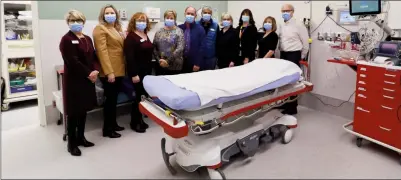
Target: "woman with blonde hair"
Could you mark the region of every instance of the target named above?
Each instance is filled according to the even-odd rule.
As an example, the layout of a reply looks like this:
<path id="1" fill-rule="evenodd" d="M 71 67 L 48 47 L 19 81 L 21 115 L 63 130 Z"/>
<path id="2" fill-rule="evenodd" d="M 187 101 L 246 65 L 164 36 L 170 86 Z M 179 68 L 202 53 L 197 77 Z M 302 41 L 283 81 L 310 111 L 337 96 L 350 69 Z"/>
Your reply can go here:
<path id="1" fill-rule="evenodd" d="M 264 19 L 263 24 L 263 28 L 265 32 L 265 33 L 262 39 L 258 40 L 258 47 L 259 45 L 258 52 L 258 58 L 274 58 L 274 54 L 277 47 L 278 41 L 278 36 L 276 32 L 277 28 L 276 21 L 274 17 L 269 16 Z"/>
<path id="2" fill-rule="evenodd" d="M 121 131 L 125 128 L 118 126 L 116 119 L 117 98 L 122 82 L 122 80 L 125 75 L 125 65 L 123 47 L 124 41 L 124 37 L 121 26 L 119 13 L 113 5 L 106 5 L 101 10 L 99 16 L 99 23 L 95 28 L 93 32 L 94 42 L 96 48 L 96 52 L 100 62 L 101 66 L 100 76 L 103 84 L 105 99 L 103 112 L 104 116 L 103 137 L 118 138 L 122 136 L 115 131 Z"/>
<path id="3" fill-rule="evenodd" d="M 157 31 L 153 40 L 154 52 L 154 57 L 158 60 L 159 64 L 156 69 L 157 75 L 172 75 L 181 73 L 182 68 L 183 64 L 183 53 L 185 45 L 184 34 L 182 30 L 176 26 L 176 21 L 177 15 L 174 10 L 167 10 L 164 14 L 164 22 L 165 26 Z"/>
<path id="4" fill-rule="evenodd" d="M 218 68 L 222 69 L 223 68 L 232 67 L 236 65 L 240 65 L 242 63 L 238 61 L 239 57 L 239 37 L 236 35 L 238 34 L 232 25 L 233 21 L 233 19 L 231 15 L 227 13 L 224 13 L 221 17 L 221 23 L 222 29 L 217 33 L 219 33 L 217 37 L 216 44 L 216 49 L 218 61 Z"/>
<path id="5" fill-rule="evenodd" d="M 68 150 L 69 153 L 74 156 L 80 156 L 81 152 L 78 146 L 90 147 L 95 145 L 94 143 L 87 141 L 84 135 L 86 118 L 86 113 L 95 107 L 96 103 L 95 81 L 97 80 L 99 65 L 97 61 L 92 41 L 90 37 L 82 33 L 82 30 L 86 21 L 85 17 L 80 11 L 72 10 L 66 14 L 66 22 L 70 29 L 62 38 L 59 47 L 64 62 L 63 97 L 65 105 L 65 112 L 67 116 Z"/>
<path id="6" fill-rule="evenodd" d="M 127 30 L 127 36 L 124 42 L 124 53 L 126 58 L 128 75 L 132 80 L 134 86 L 135 94 L 135 100 L 132 105 L 131 116 L 131 121 L 130 125 L 131 129 L 139 133 L 144 133 L 149 126 L 143 121 L 143 117 L 139 110 L 139 104 L 143 95 L 148 96 L 144 88 L 142 83 L 143 79 L 146 75 L 150 75 L 152 72 L 153 45 L 148 36 L 147 35 L 150 29 L 150 24 L 149 20 L 145 14 L 141 12 L 138 12 L 133 15 L 129 22 Z"/>

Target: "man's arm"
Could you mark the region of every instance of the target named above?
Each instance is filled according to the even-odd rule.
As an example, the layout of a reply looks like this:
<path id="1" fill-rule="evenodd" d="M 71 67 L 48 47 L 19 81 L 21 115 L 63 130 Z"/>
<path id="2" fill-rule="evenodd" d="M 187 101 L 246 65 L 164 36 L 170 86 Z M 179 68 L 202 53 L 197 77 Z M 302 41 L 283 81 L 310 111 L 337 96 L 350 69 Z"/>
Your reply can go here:
<path id="1" fill-rule="evenodd" d="M 305 59 L 307 54 L 309 50 L 309 37 L 307 29 L 304 25 L 297 25 L 299 26 L 298 29 L 298 33 L 303 47 L 302 50 L 302 59 Z"/>

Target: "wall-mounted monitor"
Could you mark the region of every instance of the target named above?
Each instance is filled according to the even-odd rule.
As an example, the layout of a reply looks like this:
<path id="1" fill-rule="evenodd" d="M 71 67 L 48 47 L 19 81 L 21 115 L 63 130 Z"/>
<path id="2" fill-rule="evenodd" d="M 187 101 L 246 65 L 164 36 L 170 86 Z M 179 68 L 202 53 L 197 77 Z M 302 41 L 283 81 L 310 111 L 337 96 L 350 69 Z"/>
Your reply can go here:
<path id="1" fill-rule="evenodd" d="M 351 15 L 353 16 L 358 15 L 369 15 L 380 14 L 381 12 L 381 0 L 368 0 L 364 1 L 356 0 L 349 0 L 350 14 Z"/>
<path id="2" fill-rule="evenodd" d="M 357 22 L 356 17 L 351 15 L 349 9 L 339 9 L 338 11 L 338 15 L 337 22 L 342 25 L 353 25 L 358 24 L 358 20 Z"/>

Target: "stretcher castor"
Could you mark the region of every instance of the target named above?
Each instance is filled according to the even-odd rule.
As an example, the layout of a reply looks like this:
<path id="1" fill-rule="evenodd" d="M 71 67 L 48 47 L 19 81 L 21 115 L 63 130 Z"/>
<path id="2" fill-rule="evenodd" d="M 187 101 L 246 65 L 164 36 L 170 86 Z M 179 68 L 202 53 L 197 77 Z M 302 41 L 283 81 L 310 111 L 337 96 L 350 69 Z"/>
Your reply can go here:
<path id="1" fill-rule="evenodd" d="M 356 139 L 356 143 L 357 147 L 361 147 L 362 145 L 363 139 L 359 137 Z"/>
<path id="2" fill-rule="evenodd" d="M 219 169 L 209 169 L 208 167 L 207 171 L 208 170 L 210 180 L 211 179 L 221 179 L 226 180 L 225 174 Z"/>

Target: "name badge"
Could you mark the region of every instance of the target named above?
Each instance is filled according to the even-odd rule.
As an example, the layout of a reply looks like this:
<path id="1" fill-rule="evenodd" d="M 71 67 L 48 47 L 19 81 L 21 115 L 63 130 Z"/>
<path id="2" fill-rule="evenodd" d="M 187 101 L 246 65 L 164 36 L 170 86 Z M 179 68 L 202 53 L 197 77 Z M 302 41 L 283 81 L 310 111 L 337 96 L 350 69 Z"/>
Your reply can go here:
<path id="1" fill-rule="evenodd" d="M 140 42 L 144 42 L 146 40 L 142 39 L 141 38 Z"/>
<path id="2" fill-rule="evenodd" d="M 214 31 L 216 30 L 211 28 L 210 31 Z"/>
<path id="3" fill-rule="evenodd" d="M 72 44 L 79 44 L 79 41 L 77 40 L 72 40 Z"/>

